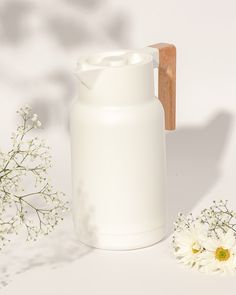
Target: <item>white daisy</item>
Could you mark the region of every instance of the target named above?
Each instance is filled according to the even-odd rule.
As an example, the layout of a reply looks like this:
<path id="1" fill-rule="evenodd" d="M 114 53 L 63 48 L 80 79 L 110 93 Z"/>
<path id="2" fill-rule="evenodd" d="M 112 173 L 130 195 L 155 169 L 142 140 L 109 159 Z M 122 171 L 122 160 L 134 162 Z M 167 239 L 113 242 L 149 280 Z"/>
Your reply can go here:
<path id="1" fill-rule="evenodd" d="M 211 272 L 230 273 L 236 273 L 236 240 L 233 231 L 229 230 L 227 233 L 219 232 L 219 239 L 214 238 L 212 237 L 207 239 L 203 242 L 204 250 L 201 256 L 201 269 L 207 273 Z"/>
<path id="2" fill-rule="evenodd" d="M 188 265 L 198 267 L 199 265 L 199 260 L 200 260 L 203 249 L 202 242 L 204 230 L 200 224 L 192 224 L 189 228 L 185 228 L 180 231 L 175 232 L 174 237 L 174 241 L 175 255 L 180 261 L 186 265 Z"/>

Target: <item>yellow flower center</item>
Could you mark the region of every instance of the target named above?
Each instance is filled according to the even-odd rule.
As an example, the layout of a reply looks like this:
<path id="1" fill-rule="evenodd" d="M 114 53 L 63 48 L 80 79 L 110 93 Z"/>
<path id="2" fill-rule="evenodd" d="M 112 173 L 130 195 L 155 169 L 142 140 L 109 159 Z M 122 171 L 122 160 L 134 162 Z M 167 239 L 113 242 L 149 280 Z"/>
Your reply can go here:
<path id="1" fill-rule="evenodd" d="M 192 245 L 192 253 L 195 254 L 199 253 L 201 251 L 201 247 L 199 243 L 198 242 L 194 242 Z"/>
<path id="2" fill-rule="evenodd" d="M 218 247 L 215 252 L 215 258 L 220 261 L 227 261 L 230 257 L 230 251 L 227 249 L 222 248 L 224 247 Z"/>

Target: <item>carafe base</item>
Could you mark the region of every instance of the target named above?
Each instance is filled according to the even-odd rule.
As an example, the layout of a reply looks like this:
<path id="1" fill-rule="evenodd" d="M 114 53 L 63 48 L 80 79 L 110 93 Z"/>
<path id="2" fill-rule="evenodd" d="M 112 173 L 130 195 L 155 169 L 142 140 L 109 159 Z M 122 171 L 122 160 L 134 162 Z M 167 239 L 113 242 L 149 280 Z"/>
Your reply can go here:
<path id="1" fill-rule="evenodd" d="M 116 250 L 120 251 L 125 250 L 134 250 L 144 248 L 155 244 L 164 238 L 166 231 L 164 226 L 152 230 L 139 233 L 129 234 L 111 234 L 91 233 L 85 234 L 79 233 L 78 237 L 79 237 L 80 242 L 90 247 L 99 249 L 108 250 Z"/>

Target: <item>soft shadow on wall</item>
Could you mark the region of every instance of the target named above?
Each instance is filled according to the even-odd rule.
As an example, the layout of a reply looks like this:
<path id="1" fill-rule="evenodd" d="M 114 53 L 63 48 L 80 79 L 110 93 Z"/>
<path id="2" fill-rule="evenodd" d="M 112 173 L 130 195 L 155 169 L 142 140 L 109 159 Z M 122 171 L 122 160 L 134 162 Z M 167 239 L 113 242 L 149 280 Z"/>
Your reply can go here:
<path id="1" fill-rule="evenodd" d="M 217 182 L 221 176 L 221 163 L 230 133 L 233 120 L 233 116 L 227 112 L 220 112 L 214 116 L 211 120 L 204 125 L 200 126 L 186 127 L 180 128 L 173 132 L 167 133 L 166 139 L 167 155 L 168 207 L 168 232 L 170 233 L 173 227 L 173 223 L 176 217 L 179 212 L 187 213 L 191 211 L 194 207 L 207 193 Z"/>
<path id="2" fill-rule="evenodd" d="M 46 35 L 51 35 L 48 37 L 59 43 L 57 47 L 71 48 L 75 48 L 79 49 L 82 45 L 95 43 L 99 44 L 107 41 L 118 46 L 127 46 L 130 41 L 129 35 L 130 27 L 130 16 L 123 10 L 114 10 L 109 1 L 99 0 L 55 0 L 51 3 L 46 1 L 37 2 L 33 0 L 2 0 L 0 12 L 0 39 L 7 45 L 14 45 L 22 43 L 33 36 L 36 32 Z M 36 18 L 33 23 L 32 18 Z"/>
<path id="3" fill-rule="evenodd" d="M 68 128 L 68 107 L 73 99 L 76 95 L 76 82 L 72 74 L 73 68 L 70 72 L 63 66 L 67 64 L 71 56 L 79 56 L 81 50 L 97 48 L 101 46 L 120 48 L 126 48 L 130 47 L 130 16 L 122 9 L 114 9 L 112 5 L 109 1 L 97 0 L 63 0 L 45 1 L 23 0 L 2 0 L 0 11 L 0 43 L 11 52 L 11 59 L 15 64 L 13 67 L 4 62 L 2 68 L 0 58 L 0 68 L 5 69 L 2 78 L 0 69 L 0 82 L 9 84 L 9 88 L 14 90 L 19 98 L 24 97 L 19 104 L 21 105 L 26 103 L 32 106 L 35 112 L 39 114 L 46 129 L 50 127 L 58 126 L 61 127 L 64 125 Z M 37 64 L 37 51 L 33 60 L 34 47 L 32 51 L 32 42 L 39 48 L 42 48 L 41 55 L 46 57 L 42 62 L 44 70 L 37 72 L 36 67 L 32 63 L 32 75 L 29 75 L 30 68 L 25 68 L 26 78 L 24 75 L 24 69 L 20 65 L 23 75 L 17 73 L 14 68 L 17 64 L 19 60 L 18 52 L 20 52 L 20 59 L 25 59 L 29 64 L 27 52 L 31 54 L 31 60 Z M 61 52 L 58 58 L 63 58 L 65 61 L 64 65 L 59 61 L 53 64 L 48 61 L 51 55 L 53 61 L 57 58 L 54 52 Z M 54 91 L 57 87 L 58 91 Z"/>

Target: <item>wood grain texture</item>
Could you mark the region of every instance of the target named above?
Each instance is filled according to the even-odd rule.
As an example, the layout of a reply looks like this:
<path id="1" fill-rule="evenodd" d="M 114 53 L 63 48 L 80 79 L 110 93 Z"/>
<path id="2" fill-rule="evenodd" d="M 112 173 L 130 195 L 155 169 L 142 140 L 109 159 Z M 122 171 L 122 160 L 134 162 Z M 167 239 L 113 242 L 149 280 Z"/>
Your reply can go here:
<path id="1" fill-rule="evenodd" d="M 159 59 L 158 82 L 158 96 L 163 106 L 165 114 L 165 130 L 175 130 L 176 126 L 176 48 L 174 45 L 165 43 L 157 43 L 159 44 L 150 45 L 150 47 L 156 48 L 159 52 Z"/>

